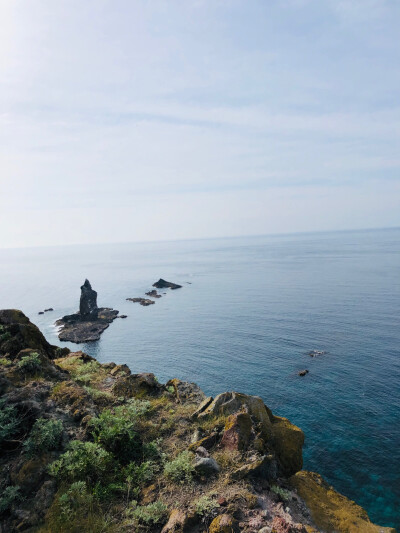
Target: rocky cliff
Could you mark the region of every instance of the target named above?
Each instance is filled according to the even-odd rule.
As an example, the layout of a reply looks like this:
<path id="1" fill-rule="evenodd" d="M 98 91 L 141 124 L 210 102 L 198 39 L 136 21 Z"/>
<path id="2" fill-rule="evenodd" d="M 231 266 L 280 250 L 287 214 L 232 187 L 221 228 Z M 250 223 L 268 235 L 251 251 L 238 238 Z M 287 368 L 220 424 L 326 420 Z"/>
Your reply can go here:
<path id="1" fill-rule="evenodd" d="M 393 530 L 372 524 L 364 510 L 337 492 L 315 473 L 302 471 L 303 432 L 287 419 L 275 416 L 260 398 L 235 392 L 225 392 L 214 398 L 205 396 L 197 385 L 173 379 L 161 385 L 153 374 L 132 374 L 128 366 L 111 363 L 101 364 L 82 352 L 73 352 L 50 345 L 36 327 L 19 310 L 0 311 L 0 533 L 19 531 L 38 532 L 207 532 L 214 533 L 237 532 L 282 533 L 309 532 L 388 532 Z"/>

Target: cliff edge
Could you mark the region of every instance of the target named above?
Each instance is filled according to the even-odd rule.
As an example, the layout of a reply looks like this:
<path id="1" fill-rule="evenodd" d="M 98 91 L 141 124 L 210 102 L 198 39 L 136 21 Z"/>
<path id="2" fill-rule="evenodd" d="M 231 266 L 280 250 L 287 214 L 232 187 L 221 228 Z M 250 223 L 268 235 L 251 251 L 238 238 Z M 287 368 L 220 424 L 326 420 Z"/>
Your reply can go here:
<path id="1" fill-rule="evenodd" d="M 0 532 L 92 532 L 223 533 L 234 532 L 281 533 L 344 532 L 387 533 L 395 530 L 372 524 L 363 509 L 334 490 L 318 474 L 302 471 L 303 432 L 288 420 L 274 415 L 260 398 L 233 391 L 222 393 L 214 398 L 205 396 L 197 385 L 174 379 L 161 385 L 152 373 L 133 374 L 127 366 L 110 363 L 101 364 L 83 352 L 71 352 L 51 345 L 20 310 L 2 310 L 0 314 Z"/>

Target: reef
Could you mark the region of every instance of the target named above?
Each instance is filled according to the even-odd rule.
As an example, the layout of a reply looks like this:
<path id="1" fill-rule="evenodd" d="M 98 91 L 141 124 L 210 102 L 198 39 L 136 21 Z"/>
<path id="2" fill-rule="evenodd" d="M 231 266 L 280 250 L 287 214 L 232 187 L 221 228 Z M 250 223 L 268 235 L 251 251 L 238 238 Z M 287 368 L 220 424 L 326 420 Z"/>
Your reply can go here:
<path id="1" fill-rule="evenodd" d="M 78 313 L 67 315 L 57 320 L 55 324 L 60 328 L 58 336 L 61 341 L 68 341 L 76 343 L 95 341 L 99 339 L 101 334 L 118 315 L 118 311 L 111 308 L 99 308 L 97 305 L 97 292 L 92 289 L 90 282 L 86 279 L 81 288 L 80 305 Z"/>
<path id="2" fill-rule="evenodd" d="M 274 415 L 261 398 L 233 391 L 207 397 L 198 385 L 174 378 L 162 385 L 152 373 L 132 373 L 128 367 L 111 362 L 102 364 L 82 351 L 73 352 L 49 344 L 39 330 L 20 310 L 2 310 L 0 318 L 0 532 L 59 533 L 67 532 L 230 533 L 312 533 L 321 532 L 354 533 L 394 533 L 394 529 L 373 525 L 362 508 L 334 490 L 318 474 L 302 470 L 303 431 L 285 418 Z M 95 317 L 97 304 L 91 292 L 91 303 L 87 305 L 87 312 Z"/>

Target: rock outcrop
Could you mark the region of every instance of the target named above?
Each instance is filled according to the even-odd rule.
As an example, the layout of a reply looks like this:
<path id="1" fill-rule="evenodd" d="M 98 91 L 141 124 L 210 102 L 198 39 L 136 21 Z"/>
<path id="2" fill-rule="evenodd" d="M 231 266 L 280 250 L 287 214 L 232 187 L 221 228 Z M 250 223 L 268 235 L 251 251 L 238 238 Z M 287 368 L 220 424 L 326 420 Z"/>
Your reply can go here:
<path id="1" fill-rule="evenodd" d="M 89 342 L 98 340 L 101 334 L 118 315 L 118 311 L 111 308 L 99 308 L 97 305 L 97 292 L 92 289 L 90 282 L 86 279 L 84 283 L 81 287 L 81 291 L 79 311 L 71 315 L 67 315 L 56 321 L 55 325 L 60 327 L 58 336 L 61 341 L 68 341 L 76 343 Z"/>

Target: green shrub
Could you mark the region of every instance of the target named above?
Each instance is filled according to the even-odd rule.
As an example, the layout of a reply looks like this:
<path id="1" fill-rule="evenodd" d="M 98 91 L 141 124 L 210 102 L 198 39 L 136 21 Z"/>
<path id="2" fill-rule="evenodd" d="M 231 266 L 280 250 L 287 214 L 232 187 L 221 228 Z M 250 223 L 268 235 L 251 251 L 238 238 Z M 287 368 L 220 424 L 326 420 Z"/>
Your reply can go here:
<path id="1" fill-rule="evenodd" d="M 10 509 L 11 505 L 15 502 L 21 499 L 20 490 L 18 486 L 7 486 L 0 497 L 0 515 L 9 509 Z"/>
<path id="2" fill-rule="evenodd" d="M 168 508 L 163 502 L 159 501 L 149 504 L 145 506 L 138 506 L 136 501 L 132 501 L 126 512 L 127 517 L 133 519 L 134 523 L 137 525 L 151 526 L 163 522 L 166 518 L 168 514 Z"/>
<path id="3" fill-rule="evenodd" d="M 14 406 L 6 406 L 4 400 L 0 400 L 0 449 L 4 442 L 12 438 L 18 431 L 20 424 L 17 411 Z"/>
<path id="4" fill-rule="evenodd" d="M 70 519 L 75 517 L 77 513 L 85 513 L 90 512 L 93 504 L 93 495 L 88 490 L 85 481 L 79 481 L 72 484 L 69 488 L 66 493 L 62 494 L 59 499 L 59 504 L 61 515 L 65 518 Z"/>
<path id="5" fill-rule="evenodd" d="M 107 391 L 99 390 L 89 386 L 83 386 L 84 390 L 95 400 L 108 400 L 106 401 L 114 400 L 114 397 L 111 392 Z"/>
<path id="6" fill-rule="evenodd" d="M 11 365 L 12 364 L 11 361 L 6 358 L 2 357 L 1 359 L 0 357 L 0 366 L 6 367 Z"/>
<path id="7" fill-rule="evenodd" d="M 2 343 L 10 339 L 12 336 L 10 332 L 6 331 L 6 332 L 0 334 L 0 343 Z"/>
<path id="8" fill-rule="evenodd" d="M 209 496 L 205 495 L 201 497 L 195 502 L 195 510 L 198 515 L 202 516 L 206 516 L 212 514 L 218 507 L 219 509 L 219 504 L 213 499 Z"/>
<path id="9" fill-rule="evenodd" d="M 80 481 L 84 481 L 89 484 L 93 484 L 107 480 L 113 473 L 114 465 L 112 456 L 97 443 L 79 441 L 75 440 L 70 443 L 69 448 L 61 457 L 49 466 L 49 470 L 50 474 L 59 479 L 71 482 Z"/>
<path id="10" fill-rule="evenodd" d="M 61 420 L 47 420 L 43 418 L 39 418 L 35 423 L 32 428 L 28 438 L 24 443 L 23 446 L 28 455 L 30 456 L 58 448 L 60 444 L 63 430 L 63 426 Z"/>
<path id="11" fill-rule="evenodd" d="M 124 464 L 133 460 L 140 461 L 143 457 L 143 445 L 141 437 L 134 427 L 139 416 L 143 415 L 149 408 L 149 402 L 142 402 L 138 400 L 134 400 L 129 402 L 125 405 L 117 407 L 112 410 L 106 409 L 97 417 L 90 420 L 89 424 L 93 429 L 92 435 L 96 443 L 100 444 L 108 451 L 114 454 Z"/>
<path id="12" fill-rule="evenodd" d="M 180 483 L 188 482 L 192 481 L 194 469 L 192 463 L 192 454 L 186 450 L 178 455 L 174 460 L 167 462 L 164 468 L 164 473 L 166 477 L 175 482 L 182 482 Z"/>
<path id="13" fill-rule="evenodd" d="M 276 485 L 272 485 L 270 488 L 270 490 L 281 498 L 282 500 L 286 501 L 291 499 L 292 495 L 290 491 Z"/>
<path id="14" fill-rule="evenodd" d="M 94 374 L 98 373 L 98 371 L 101 366 L 97 361 L 90 361 L 86 363 L 79 361 L 79 364 L 76 365 L 75 368 L 71 369 L 71 372 L 76 380 L 86 383 L 89 383 L 92 379 Z"/>
<path id="15" fill-rule="evenodd" d="M 18 369 L 22 371 L 23 373 L 32 375 L 39 372 L 41 368 L 41 362 L 39 354 L 37 352 L 33 352 L 30 354 L 22 357 L 22 358 L 17 364 Z"/>

